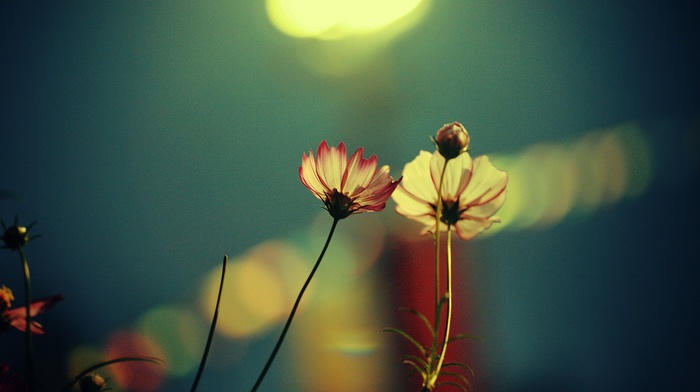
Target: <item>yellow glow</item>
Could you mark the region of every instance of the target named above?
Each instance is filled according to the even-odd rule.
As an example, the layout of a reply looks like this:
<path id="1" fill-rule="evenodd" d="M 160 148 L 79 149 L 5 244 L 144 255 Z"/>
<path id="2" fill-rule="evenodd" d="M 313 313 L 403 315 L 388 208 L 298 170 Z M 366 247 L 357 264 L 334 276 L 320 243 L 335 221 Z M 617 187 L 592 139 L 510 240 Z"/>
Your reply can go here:
<path id="1" fill-rule="evenodd" d="M 347 0 L 336 2 L 340 4 L 339 11 L 343 13 L 339 18 L 342 25 L 349 29 L 353 29 L 359 31 L 375 31 L 399 19 L 415 9 L 419 4 L 421 0 L 385 0 L 381 1 L 373 0 Z"/>
<path id="2" fill-rule="evenodd" d="M 273 25 L 283 32 L 291 36 L 303 38 L 317 35 L 329 29 L 337 23 L 334 13 L 335 2 L 322 0 L 268 0 L 266 3 L 268 15 Z"/>
<path id="3" fill-rule="evenodd" d="M 234 293 L 238 298 L 241 304 L 252 316 L 262 320 L 273 320 L 282 313 L 286 301 L 283 284 L 284 284 L 276 273 L 267 266 L 248 259 L 246 262 L 240 264 L 236 275 L 231 277 L 233 282 L 236 287 Z"/>
<path id="4" fill-rule="evenodd" d="M 410 13 L 420 5 L 421 0 L 276 0 L 266 0 L 266 6 L 269 17 L 274 26 L 284 33 L 293 37 L 304 38 L 313 37 L 325 39 L 339 39 L 357 35 L 362 35 L 376 31 L 389 25 Z"/>
<path id="5" fill-rule="evenodd" d="M 540 144 L 530 147 L 520 153 L 508 156 L 493 156 L 491 160 L 498 167 L 508 172 L 507 201 L 498 214 L 502 221 L 484 233 L 490 235 L 506 227 L 513 229 L 548 226 L 556 223 L 573 212 L 590 213 L 607 204 L 612 204 L 627 196 L 636 196 L 643 192 L 650 182 L 652 171 L 651 153 L 649 143 L 641 129 L 630 123 L 608 129 L 592 131 L 579 140 L 566 144 Z"/>
<path id="6" fill-rule="evenodd" d="M 258 333 L 282 320 L 288 314 L 297 293 L 309 268 L 305 265 L 295 247 L 281 241 L 268 241 L 257 246 L 241 257 L 230 261 L 224 286 L 217 327 L 217 331 L 230 337 L 243 337 Z M 205 319 L 209 319 L 213 313 L 220 280 L 220 268 L 214 268 L 204 282 L 202 304 Z M 311 295 L 311 291 L 306 295 Z"/>
<path id="7" fill-rule="evenodd" d="M 384 304 L 376 295 L 382 282 L 365 275 L 356 279 L 346 275 L 344 289 L 320 296 L 314 304 L 305 311 L 304 316 L 297 319 L 297 332 L 290 343 L 290 349 L 294 348 L 296 356 L 305 360 L 294 364 L 299 368 L 294 372 L 300 375 L 301 390 L 312 392 L 320 391 L 347 392 L 362 390 L 383 391 L 398 390 L 392 386 L 393 378 L 385 374 L 386 370 L 386 363 L 390 363 L 393 353 L 388 350 L 381 350 L 389 346 L 379 344 L 382 338 L 381 328 L 388 323 L 383 312 L 377 312 Z"/>
<path id="8" fill-rule="evenodd" d="M 606 163 L 600 161 L 600 155 L 597 148 L 599 136 L 597 133 L 589 133 L 574 146 L 574 151 L 572 157 L 577 163 L 577 170 L 576 177 L 578 182 L 583 184 L 579 188 L 577 197 L 578 201 L 577 206 L 585 212 L 591 212 L 604 202 L 604 191 L 607 181 L 606 177 L 607 173 Z"/>
<path id="9" fill-rule="evenodd" d="M 541 161 L 538 166 L 542 168 L 545 172 L 544 177 L 549 179 L 550 183 L 545 185 L 553 185 L 558 190 L 555 192 L 547 192 L 546 187 L 542 193 L 546 194 L 546 207 L 539 218 L 536 224 L 544 226 L 556 223 L 567 215 L 573 207 L 578 189 L 579 185 L 576 179 L 575 162 L 567 158 L 570 152 L 568 148 L 558 148 L 546 145 L 540 145 L 540 154 Z"/>

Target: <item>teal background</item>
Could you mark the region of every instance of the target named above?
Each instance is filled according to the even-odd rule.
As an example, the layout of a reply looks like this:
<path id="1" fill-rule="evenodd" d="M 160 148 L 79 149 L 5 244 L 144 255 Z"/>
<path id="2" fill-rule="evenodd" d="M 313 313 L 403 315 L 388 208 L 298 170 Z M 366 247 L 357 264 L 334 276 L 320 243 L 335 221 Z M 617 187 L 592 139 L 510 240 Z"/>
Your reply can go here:
<path id="1" fill-rule="evenodd" d="M 129 324 L 147 308 L 197 296 L 196 282 L 226 254 L 236 255 L 266 239 L 305 229 L 316 217 L 320 205 L 297 180 L 301 155 L 325 139 L 377 154 L 397 178 L 404 164 L 430 145 L 428 139 L 444 122 L 461 121 L 472 134 L 472 146 L 478 153 L 512 154 L 538 142 L 568 143 L 593 130 L 635 120 L 647 130 L 655 162 L 653 180 L 644 194 L 585 214 L 570 216 L 552 227 L 502 231 L 469 247 L 480 260 L 474 272 L 483 297 L 483 324 L 494 344 L 487 355 L 489 389 L 501 391 L 652 390 L 689 390 L 700 387 L 698 327 L 698 211 L 697 203 L 699 78 L 697 12 L 687 2 L 434 2 L 425 19 L 345 74 L 321 74 L 305 66 L 299 56 L 322 63 L 327 57 L 312 57 L 333 44 L 294 40 L 273 29 L 260 2 L 172 2 L 61 2 L 30 4 L 0 3 L 0 188 L 20 193 L 21 198 L 0 200 L 0 218 L 9 223 L 16 214 L 24 224 L 37 220 L 34 231 L 44 236 L 28 246 L 35 296 L 63 293 L 67 300 L 41 319 L 59 339 L 49 335 L 35 345 L 58 360 L 76 344 L 102 342 L 112 330 Z M 274 338 L 272 334 L 253 343 L 259 351 L 246 366 L 206 373 L 202 390 L 228 390 L 232 383 L 247 389 Z M 13 253 L 0 253 L 0 280 L 20 293 L 19 266 Z M 7 334 L 0 343 L 0 360 L 22 368 L 19 333 Z M 168 379 L 166 390 L 185 390 L 191 378 Z M 268 391 L 281 389 L 284 372 L 271 373 Z"/>

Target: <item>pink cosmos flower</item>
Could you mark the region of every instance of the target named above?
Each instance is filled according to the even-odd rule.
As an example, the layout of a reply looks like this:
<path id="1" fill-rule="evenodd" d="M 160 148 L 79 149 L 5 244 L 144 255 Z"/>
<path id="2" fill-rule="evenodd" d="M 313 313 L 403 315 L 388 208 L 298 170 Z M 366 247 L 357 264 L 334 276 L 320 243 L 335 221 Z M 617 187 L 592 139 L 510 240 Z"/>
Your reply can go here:
<path id="1" fill-rule="evenodd" d="M 487 229 L 495 222 L 500 220 L 493 215 L 504 205 L 506 196 L 507 174 L 492 165 L 487 156 L 480 156 L 474 159 L 466 151 L 448 161 L 445 171 L 442 193 L 442 206 L 441 231 L 446 231 L 448 227 L 456 232 L 461 239 L 468 240 Z M 403 173 L 403 181 L 392 197 L 397 204 L 396 211 L 400 214 L 425 225 L 421 235 L 435 231 L 435 221 L 439 182 L 442 169 L 446 160 L 437 150 L 432 154 L 426 151 L 422 151 L 413 161 L 405 165 Z"/>
<path id="2" fill-rule="evenodd" d="M 352 214 L 364 212 L 380 211 L 385 208 L 386 201 L 402 179 L 395 181 L 389 174 L 390 169 L 387 165 L 377 168 L 378 160 L 374 154 L 368 159 L 363 158 L 363 148 L 358 148 L 348 161 L 345 144 L 341 142 L 337 147 L 329 147 L 326 141 L 322 141 L 318 147 L 316 160 L 311 150 L 308 156 L 302 153 L 302 164 L 299 170 L 300 180 L 316 197 L 324 203 L 326 209 L 334 219 L 343 219 Z"/>
<path id="3" fill-rule="evenodd" d="M 27 330 L 26 321 L 26 310 L 24 306 L 11 308 L 11 302 L 14 298 L 10 289 L 4 286 L 0 287 L 0 332 L 11 326 L 23 332 Z M 47 311 L 57 302 L 63 300 L 63 295 L 59 294 L 53 296 L 44 298 L 34 301 L 30 304 L 30 315 L 32 319 L 37 315 L 41 314 Z M 44 331 L 42 325 L 37 322 L 32 320 L 30 329 L 32 334 L 39 335 L 43 335 Z"/>

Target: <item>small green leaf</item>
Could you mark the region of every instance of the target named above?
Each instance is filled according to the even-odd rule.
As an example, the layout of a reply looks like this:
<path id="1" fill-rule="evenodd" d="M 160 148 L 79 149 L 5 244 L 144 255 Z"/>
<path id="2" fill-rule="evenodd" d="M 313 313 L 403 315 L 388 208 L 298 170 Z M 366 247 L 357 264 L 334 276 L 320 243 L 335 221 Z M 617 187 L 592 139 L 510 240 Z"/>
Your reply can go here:
<path id="1" fill-rule="evenodd" d="M 471 384 L 465 376 L 459 373 L 453 372 L 447 372 L 441 371 L 441 375 L 458 378 L 461 381 L 467 386 L 470 387 Z"/>
<path id="2" fill-rule="evenodd" d="M 402 311 L 408 312 L 417 316 L 422 320 L 430 332 L 431 336 L 435 336 L 435 332 L 433 327 L 432 325 L 426 316 L 417 310 L 409 308 L 400 308 L 401 312 Z"/>
<path id="3" fill-rule="evenodd" d="M 401 362 L 404 364 L 410 365 L 412 370 L 409 374 L 409 377 L 414 371 L 420 374 L 424 384 L 428 377 L 428 373 L 417 363 L 410 359 L 403 359 Z M 418 359 L 420 363 L 424 363 L 424 362 L 416 357 L 414 358 Z"/>
<path id="4" fill-rule="evenodd" d="M 464 339 L 468 339 L 480 341 L 481 337 L 477 335 L 471 334 L 467 334 L 461 333 L 463 334 L 458 334 L 453 336 L 448 339 L 448 343 L 450 343 L 454 341 Z"/>
<path id="5" fill-rule="evenodd" d="M 417 356 L 409 354 L 408 354 L 401 357 L 402 361 L 405 360 L 410 360 L 417 363 L 421 365 L 423 369 L 427 369 L 428 368 L 428 364 L 421 358 Z"/>
<path id="6" fill-rule="evenodd" d="M 473 376 L 471 377 L 475 377 L 475 373 L 472 368 L 465 364 L 457 362 L 448 362 L 444 364 L 443 363 L 443 368 L 452 366 L 456 366 L 461 367 L 469 371 L 469 373 Z"/>
<path id="7" fill-rule="evenodd" d="M 385 328 L 384 327 L 383 332 L 393 332 L 398 334 L 404 337 L 405 338 L 415 346 L 424 356 L 426 355 L 426 351 L 425 349 L 420 343 L 407 333 L 399 329 L 395 328 Z"/>
<path id="8" fill-rule="evenodd" d="M 410 365 L 416 371 L 421 374 L 424 379 L 425 377 L 425 375 L 422 369 L 419 365 L 412 361 L 408 359 L 406 359 L 402 361 L 402 363 Z"/>

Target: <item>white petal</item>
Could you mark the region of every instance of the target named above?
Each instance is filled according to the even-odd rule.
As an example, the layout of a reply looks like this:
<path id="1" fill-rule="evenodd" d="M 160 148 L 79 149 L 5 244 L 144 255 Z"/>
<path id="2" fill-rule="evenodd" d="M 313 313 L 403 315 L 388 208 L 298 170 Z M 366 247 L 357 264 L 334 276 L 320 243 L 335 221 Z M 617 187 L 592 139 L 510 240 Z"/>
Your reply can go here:
<path id="1" fill-rule="evenodd" d="M 412 161 L 406 164 L 402 173 L 403 179 L 399 187 L 419 199 L 431 204 L 436 204 L 437 198 L 437 191 L 432 179 L 430 171 L 430 166 L 432 154 L 426 151 L 421 151 L 417 157 Z"/>
<path id="2" fill-rule="evenodd" d="M 473 168 L 471 156 L 465 152 L 454 158 L 447 163 L 446 171 L 444 177 L 443 192 L 442 199 L 453 201 L 458 199 L 460 195 L 470 182 Z"/>
<path id="3" fill-rule="evenodd" d="M 430 205 L 424 201 L 407 192 L 399 186 L 392 194 L 392 199 L 396 202 L 397 206 L 396 209 L 399 214 L 409 217 L 428 215 L 432 213 L 434 217 L 434 211 Z"/>
<path id="4" fill-rule="evenodd" d="M 506 172 L 500 170 L 491 164 L 487 156 L 480 156 L 473 160 L 473 171 L 471 180 L 462 194 L 460 198 L 460 206 L 475 205 L 482 205 L 497 197 L 504 192 L 507 182 L 507 176 Z"/>
<path id="5" fill-rule="evenodd" d="M 455 228 L 458 235 L 462 240 L 469 240 L 473 238 L 477 235 L 490 227 L 494 222 L 493 220 L 489 219 L 461 219 L 455 224 Z"/>
<path id="6" fill-rule="evenodd" d="M 473 205 L 468 207 L 466 211 L 462 215 L 462 219 L 470 219 L 471 217 L 486 218 L 492 217 L 503 205 L 506 199 L 506 194 L 505 189 L 494 198 L 490 199 L 488 202 L 478 205 Z"/>

